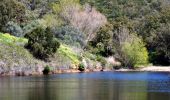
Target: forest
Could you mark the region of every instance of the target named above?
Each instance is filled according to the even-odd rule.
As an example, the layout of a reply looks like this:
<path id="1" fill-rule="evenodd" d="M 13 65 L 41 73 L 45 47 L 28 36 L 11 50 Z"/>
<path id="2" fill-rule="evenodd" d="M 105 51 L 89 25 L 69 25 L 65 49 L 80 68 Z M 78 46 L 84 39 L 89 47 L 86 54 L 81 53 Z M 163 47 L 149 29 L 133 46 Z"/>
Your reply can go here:
<path id="1" fill-rule="evenodd" d="M 170 65 L 170 0 L 0 0 L 0 66 L 0 72 L 5 71 L 7 72 L 13 70 L 36 70 L 37 66 L 44 66 L 46 70 L 53 69 L 51 70 L 62 69 L 78 69 L 82 71 L 85 69 L 94 69 L 99 67 L 106 68 L 134 68 L 152 65 L 166 66 Z"/>

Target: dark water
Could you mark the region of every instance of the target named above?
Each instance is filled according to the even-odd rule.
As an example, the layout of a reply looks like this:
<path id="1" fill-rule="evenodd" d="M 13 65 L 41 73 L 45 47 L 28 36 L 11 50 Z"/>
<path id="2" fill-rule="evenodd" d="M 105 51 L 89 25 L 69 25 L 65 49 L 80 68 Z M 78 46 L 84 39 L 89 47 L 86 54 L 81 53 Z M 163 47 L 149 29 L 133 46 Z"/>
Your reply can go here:
<path id="1" fill-rule="evenodd" d="M 87 73 L 65 74 L 61 74 L 48 76 L 26 77 L 1 77 L 0 80 L 0 100 L 170 100 L 170 73 L 160 73 L 138 72 L 97 72 L 95 73 Z"/>

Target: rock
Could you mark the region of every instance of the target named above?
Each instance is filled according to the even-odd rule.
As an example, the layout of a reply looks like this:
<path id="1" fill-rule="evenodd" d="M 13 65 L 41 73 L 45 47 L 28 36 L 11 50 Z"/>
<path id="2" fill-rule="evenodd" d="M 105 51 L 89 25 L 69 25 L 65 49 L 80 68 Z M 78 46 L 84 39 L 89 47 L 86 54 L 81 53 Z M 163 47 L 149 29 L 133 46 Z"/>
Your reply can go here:
<path id="1" fill-rule="evenodd" d="M 44 69 L 42 65 L 38 64 L 37 63 L 35 70 L 36 72 L 42 74 L 42 73 Z"/>
<path id="2" fill-rule="evenodd" d="M 83 59 L 82 62 L 84 66 L 85 70 L 88 66 L 87 63 L 85 59 Z"/>
<path id="3" fill-rule="evenodd" d="M 115 60 L 116 59 L 112 56 L 111 56 L 107 58 L 106 57 L 106 61 L 111 64 L 115 66 L 121 66 L 121 63 Z"/>

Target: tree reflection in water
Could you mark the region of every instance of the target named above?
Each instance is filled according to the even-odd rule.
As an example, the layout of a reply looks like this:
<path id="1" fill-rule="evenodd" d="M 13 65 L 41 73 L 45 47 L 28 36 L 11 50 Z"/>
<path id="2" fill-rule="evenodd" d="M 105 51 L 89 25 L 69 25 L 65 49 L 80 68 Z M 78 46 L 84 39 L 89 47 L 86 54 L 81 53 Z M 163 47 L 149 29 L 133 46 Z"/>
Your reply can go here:
<path id="1" fill-rule="evenodd" d="M 144 75 L 141 77 L 136 77 L 137 73 L 130 74 L 124 73 L 109 73 L 108 71 L 108 75 L 106 72 L 105 74 L 101 73 L 93 73 L 89 74 L 83 73 L 79 74 L 61 74 L 49 76 L 26 77 L 6 77 L 0 78 L 0 100 L 170 100 L 170 83 L 168 79 L 168 75 L 164 73 L 163 74 L 157 73 L 159 74 L 150 74 L 146 73 L 138 74 L 139 75 Z M 149 78 L 144 78 L 146 77 L 150 77 L 150 76 L 159 78 L 161 79 Z M 132 77 L 133 78 L 128 78 L 128 77 Z"/>

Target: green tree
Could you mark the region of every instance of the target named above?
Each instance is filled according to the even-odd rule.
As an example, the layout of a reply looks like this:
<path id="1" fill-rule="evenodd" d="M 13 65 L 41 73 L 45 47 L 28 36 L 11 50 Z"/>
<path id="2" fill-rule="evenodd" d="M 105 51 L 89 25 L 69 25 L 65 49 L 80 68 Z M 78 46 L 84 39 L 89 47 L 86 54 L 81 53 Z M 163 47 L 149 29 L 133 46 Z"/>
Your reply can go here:
<path id="1" fill-rule="evenodd" d="M 123 58 L 123 62 L 122 60 L 124 66 L 131 67 L 131 68 L 141 66 L 139 65 L 144 65 L 148 64 L 148 53 L 146 48 L 142 40 L 143 39 L 141 39 L 134 35 L 132 38 L 133 38 L 131 42 L 125 42 L 122 47 Z"/>
<path id="2" fill-rule="evenodd" d="M 26 48 L 28 48 L 32 53 L 35 57 L 40 59 L 47 60 L 47 58 L 51 55 L 52 55 L 56 52 L 60 45 L 60 44 L 53 35 L 49 28 L 44 29 L 40 28 L 35 29 L 33 32 L 32 32 L 28 34 L 25 35 L 26 38 L 28 38 L 28 45 L 27 43 Z"/>
<path id="3" fill-rule="evenodd" d="M 148 63 L 148 52 L 142 39 L 135 34 L 134 33 L 130 33 L 130 31 L 125 27 L 119 27 L 119 28 L 115 33 L 114 31 L 113 38 L 113 42 L 115 49 L 115 57 L 121 62 L 124 67 L 128 67 L 133 68 L 137 66 L 144 65 Z"/>
<path id="4" fill-rule="evenodd" d="M 21 4 L 23 3 L 20 3 L 14 0 L 1 0 L 0 3 L 0 10 L 1 8 L 0 13 L 0 31 L 2 31 L 4 27 L 9 21 L 13 21 L 17 23 L 21 23 L 24 22 L 25 18 L 25 7 Z"/>
<path id="5" fill-rule="evenodd" d="M 113 33 L 112 31 L 113 27 L 112 25 L 108 23 L 109 24 L 107 24 L 104 26 L 100 28 L 92 42 L 90 42 L 90 44 L 93 48 L 97 48 L 97 51 L 95 51 L 96 53 L 101 55 L 104 56 L 109 56 L 113 54 L 114 52 L 112 39 Z"/>
<path id="6" fill-rule="evenodd" d="M 153 64 L 160 65 L 169 65 L 170 63 L 170 43 L 169 45 L 170 41 L 170 25 L 165 25 L 167 26 L 162 27 L 158 32 L 157 36 L 154 42 L 153 41 L 152 50 L 150 54 L 151 55 L 150 59 L 152 63 L 153 61 Z"/>

